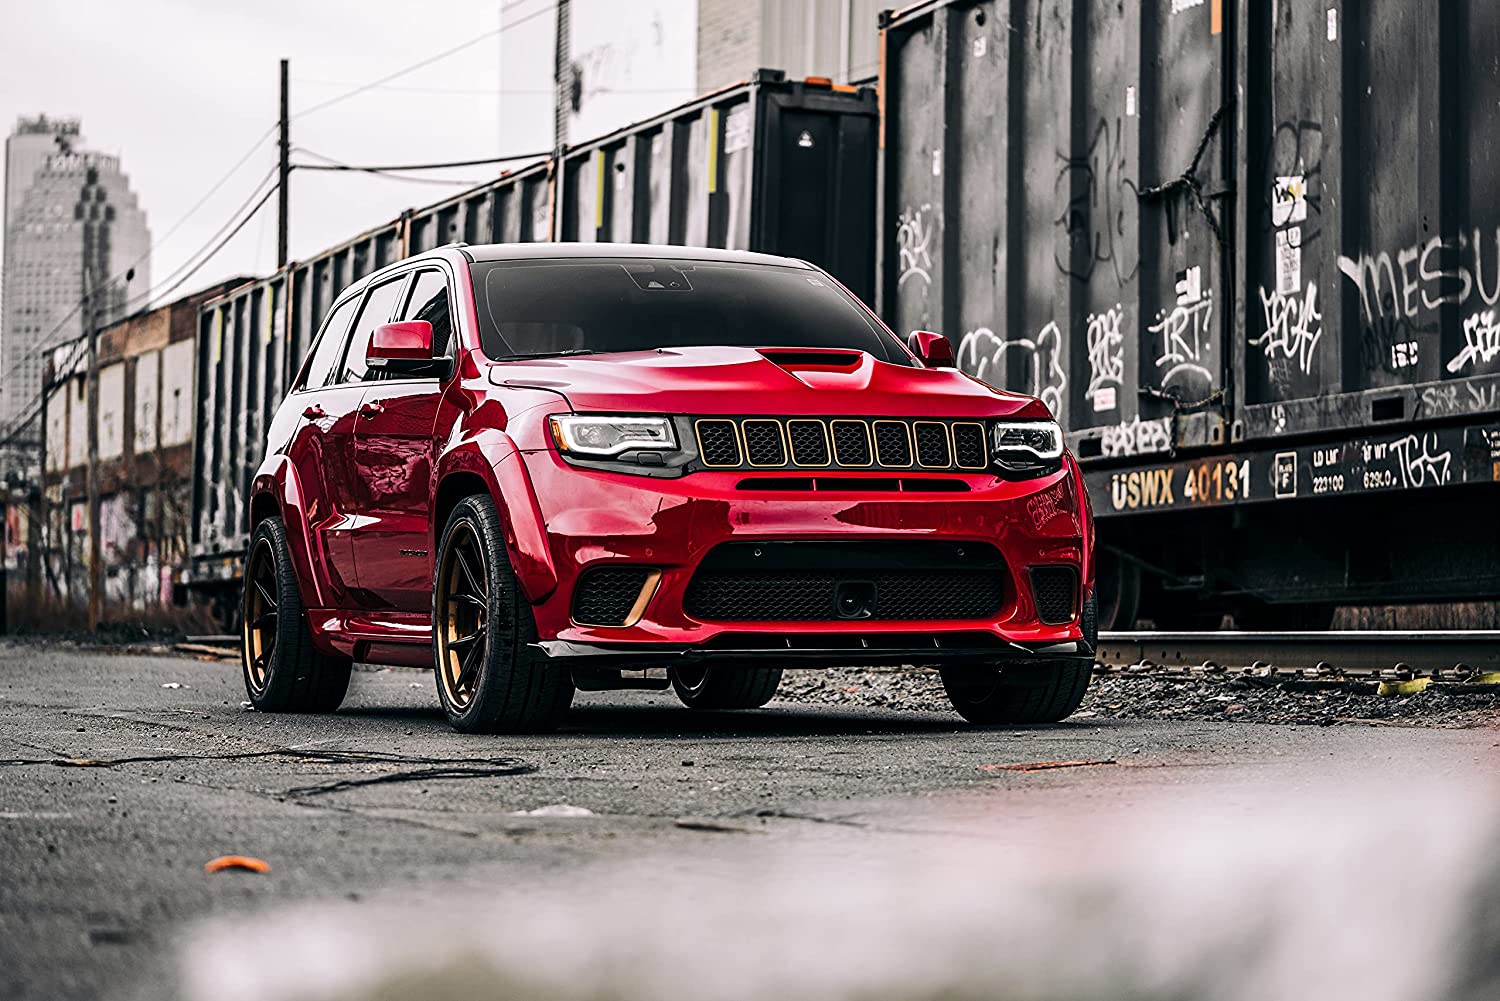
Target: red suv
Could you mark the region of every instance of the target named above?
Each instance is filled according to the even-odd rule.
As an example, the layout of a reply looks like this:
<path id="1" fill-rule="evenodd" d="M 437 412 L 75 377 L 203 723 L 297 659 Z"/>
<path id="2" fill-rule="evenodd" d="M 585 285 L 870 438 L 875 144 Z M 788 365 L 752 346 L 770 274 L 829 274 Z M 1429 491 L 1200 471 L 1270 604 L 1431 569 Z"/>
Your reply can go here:
<path id="1" fill-rule="evenodd" d="M 474 732 L 538 730 L 556 725 L 577 690 L 672 686 L 686 706 L 702 709 L 758 708 L 773 697 L 784 666 L 935 665 L 956 710 L 975 723 L 1060 721 L 1079 705 L 1090 677 L 1095 636 L 1092 519 L 1078 468 L 1039 400 L 996 390 L 953 369 L 948 341 L 919 331 L 904 344 L 827 272 L 795 259 L 682 247 L 535 244 L 446 247 L 383 269 L 351 286 L 338 298 L 269 430 L 267 454 L 253 481 L 243 614 L 244 677 L 253 705 L 267 711 L 334 711 L 343 699 L 353 661 L 434 667 L 441 706 L 456 729 Z"/>

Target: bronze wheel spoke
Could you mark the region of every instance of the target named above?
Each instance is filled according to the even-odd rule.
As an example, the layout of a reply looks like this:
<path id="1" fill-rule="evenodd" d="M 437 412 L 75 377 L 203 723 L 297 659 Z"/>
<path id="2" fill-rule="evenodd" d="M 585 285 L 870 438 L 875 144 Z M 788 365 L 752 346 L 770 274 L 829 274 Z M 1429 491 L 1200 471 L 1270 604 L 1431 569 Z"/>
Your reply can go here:
<path id="1" fill-rule="evenodd" d="M 258 579 L 253 581 L 254 586 L 266 608 L 275 608 L 277 603 L 265 585 Z"/>
<path id="2" fill-rule="evenodd" d="M 486 658 L 488 613 L 487 560 L 481 539 L 471 525 L 462 524 L 455 528 L 442 557 L 437 578 L 437 604 L 443 620 L 435 624 L 438 631 L 439 678 L 447 699 L 456 710 L 463 711 L 473 701 Z"/>

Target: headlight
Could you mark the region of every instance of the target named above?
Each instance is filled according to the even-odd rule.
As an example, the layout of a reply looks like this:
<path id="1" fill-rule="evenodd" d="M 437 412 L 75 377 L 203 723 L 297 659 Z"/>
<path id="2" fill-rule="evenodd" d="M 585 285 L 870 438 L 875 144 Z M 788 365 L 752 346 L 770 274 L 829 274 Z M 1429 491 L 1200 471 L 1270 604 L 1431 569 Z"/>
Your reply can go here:
<path id="1" fill-rule="evenodd" d="M 1039 461 L 1050 462 L 1061 457 L 1063 449 L 1063 437 L 1059 424 L 1052 420 L 1023 420 L 1019 421 L 998 421 L 993 423 L 991 429 L 993 458 L 998 462 L 1031 464 Z"/>
<path id="2" fill-rule="evenodd" d="M 672 425 L 668 418 L 651 416 L 609 416 L 559 415 L 550 417 L 550 426 L 554 440 L 563 452 L 581 456 L 608 457 L 635 450 L 676 450 L 677 444 Z"/>

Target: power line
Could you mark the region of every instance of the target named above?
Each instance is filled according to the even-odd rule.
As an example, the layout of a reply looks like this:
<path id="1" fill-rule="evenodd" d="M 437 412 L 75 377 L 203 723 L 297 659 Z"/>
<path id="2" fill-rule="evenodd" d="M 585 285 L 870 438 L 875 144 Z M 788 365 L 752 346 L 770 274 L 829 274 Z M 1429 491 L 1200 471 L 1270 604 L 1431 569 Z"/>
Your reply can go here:
<path id="1" fill-rule="evenodd" d="M 280 185 L 272 185 L 249 212 L 197 264 L 167 289 L 162 290 L 161 294 L 169 295 L 191 278 L 234 238 L 276 192 Z"/>
<path id="2" fill-rule="evenodd" d="M 349 165 L 305 149 L 299 148 L 304 152 L 329 162 L 325 164 L 295 164 L 294 169 L 329 171 L 351 171 L 376 173 L 389 172 L 410 172 L 496 164 L 524 160 L 531 160 L 544 158 L 549 155 L 549 151 L 533 152 L 470 160 L 433 163 L 369 166 Z"/>
<path id="3" fill-rule="evenodd" d="M 384 179 L 414 183 L 451 186 L 455 185 L 476 186 L 487 182 L 481 180 L 416 177 L 371 170 L 365 172 Z M 303 147 L 294 147 L 295 151 L 315 158 L 335 166 L 328 168 L 320 168 L 316 165 L 301 164 L 293 165 L 293 169 L 344 169 L 353 171 L 357 169 L 325 155 Z"/>
<path id="4" fill-rule="evenodd" d="M 378 87 L 444 59 L 554 10 L 555 2 L 513 21 L 483 33 L 460 44 L 415 63 L 299 111 L 290 117 L 294 120 L 321 110 Z"/>

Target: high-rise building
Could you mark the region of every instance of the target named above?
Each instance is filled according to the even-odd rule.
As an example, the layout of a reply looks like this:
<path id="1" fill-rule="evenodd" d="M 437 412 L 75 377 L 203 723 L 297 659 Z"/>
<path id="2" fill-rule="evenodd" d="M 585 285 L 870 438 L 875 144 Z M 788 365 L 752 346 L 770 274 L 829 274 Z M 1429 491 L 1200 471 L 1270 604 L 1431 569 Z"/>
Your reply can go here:
<path id="1" fill-rule="evenodd" d="M 147 304 L 143 294 L 149 287 L 149 229 L 117 156 L 78 150 L 78 122 L 40 118 L 22 119 L 7 143 L 3 323 L 0 327 L 0 445 L 30 415 L 40 397 L 44 346 L 81 336 L 90 317 L 81 305 L 88 290 L 95 322 L 106 325 Z M 14 469 L 17 463 L 7 456 L 4 466 Z M 36 437 L 22 430 L 24 441 Z"/>

